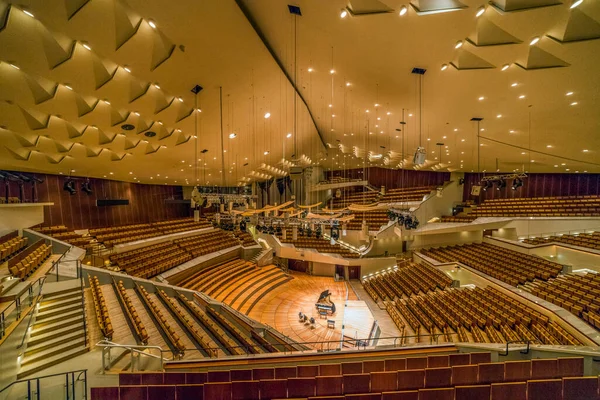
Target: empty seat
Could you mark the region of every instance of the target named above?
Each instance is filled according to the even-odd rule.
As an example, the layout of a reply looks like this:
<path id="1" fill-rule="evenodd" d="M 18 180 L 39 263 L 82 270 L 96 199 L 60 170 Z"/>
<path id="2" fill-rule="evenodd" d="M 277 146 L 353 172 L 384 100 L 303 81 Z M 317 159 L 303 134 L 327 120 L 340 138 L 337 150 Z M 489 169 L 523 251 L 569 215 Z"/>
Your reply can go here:
<path id="1" fill-rule="evenodd" d="M 187 384 L 185 385 L 178 385 L 175 387 L 176 391 L 176 399 L 196 399 L 200 400 L 204 399 L 203 393 L 203 384 Z"/>
<path id="2" fill-rule="evenodd" d="M 499 382 L 503 382 L 504 378 L 505 367 L 504 363 L 483 363 L 478 365 L 478 380 L 480 384 L 487 384 Z"/>
<path id="3" fill-rule="evenodd" d="M 354 394 L 350 395 L 346 395 L 344 396 L 345 400 L 381 400 L 381 394 Z"/>
<path id="4" fill-rule="evenodd" d="M 361 362 L 349 362 L 347 363 L 341 363 L 341 372 L 343 375 L 350 374 L 359 374 L 363 373 L 363 363 Z"/>
<path id="5" fill-rule="evenodd" d="M 469 353 L 460 353 L 456 354 L 450 354 L 449 357 L 449 366 L 467 365 L 471 363 L 471 357 Z"/>
<path id="6" fill-rule="evenodd" d="M 252 370 L 253 378 L 253 380 L 274 379 L 274 368 L 256 368 Z"/>
<path id="7" fill-rule="evenodd" d="M 382 400 L 418 400 L 418 394 L 419 394 L 418 390 L 413 390 L 415 391 L 406 391 L 386 392 L 382 393 Z"/>
<path id="8" fill-rule="evenodd" d="M 176 400 L 176 386 L 148 386 L 147 400 Z"/>
<path id="9" fill-rule="evenodd" d="M 119 386 L 119 399 L 142 400 L 146 400 L 148 391 L 146 386 Z"/>
<path id="10" fill-rule="evenodd" d="M 491 353 L 487 352 L 476 352 L 474 353 L 470 353 L 470 364 L 489 363 L 491 363 Z"/>
<path id="11" fill-rule="evenodd" d="M 478 365 L 459 365 L 451 367 L 452 371 L 452 386 L 463 385 L 474 385 L 478 383 Z"/>
<path id="12" fill-rule="evenodd" d="M 398 371 L 398 391 L 407 390 L 412 390 L 424 388 L 425 370 L 421 369 L 422 370 L 414 370 Z"/>
<path id="13" fill-rule="evenodd" d="M 372 360 L 368 361 L 363 361 L 363 373 L 378 372 L 384 371 L 384 360 Z"/>
<path id="14" fill-rule="evenodd" d="M 578 400 L 582 399 L 591 400 L 596 400 L 600 399 L 598 392 L 598 378 L 594 376 L 595 377 L 566 377 L 562 379 L 563 387 L 563 400 Z"/>
<path id="15" fill-rule="evenodd" d="M 526 360 L 524 361 L 509 361 L 505 362 L 505 375 L 504 380 L 507 382 L 521 382 L 526 381 L 531 378 L 531 360 Z"/>
<path id="16" fill-rule="evenodd" d="M 232 400 L 253 400 L 259 398 L 260 387 L 259 386 L 259 381 L 253 381 L 236 381 L 231 383 L 232 395 Z"/>
<path id="17" fill-rule="evenodd" d="M 404 358 L 400 359 L 389 359 L 385 360 L 385 365 L 384 367 L 385 371 L 395 371 L 406 370 L 406 360 L 407 359 Z"/>
<path id="18" fill-rule="evenodd" d="M 490 400 L 526 400 L 526 396 L 527 384 L 524 382 L 511 382 L 509 383 L 496 383 L 491 385 L 491 395 Z"/>
<path id="19" fill-rule="evenodd" d="M 252 379 L 252 370 L 232 370 L 230 371 L 231 381 L 251 381 Z"/>
<path id="20" fill-rule="evenodd" d="M 323 376 L 325 377 L 318 376 L 316 379 L 316 396 L 330 396 L 339 395 L 343 394 L 343 376 Z"/>
<path id="21" fill-rule="evenodd" d="M 531 380 L 527 382 L 527 400 L 560 400 L 562 397 L 562 383 L 561 379 L 549 379 L 547 380 Z"/>
<path id="22" fill-rule="evenodd" d="M 341 365 L 339 364 L 321 364 L 319 367 L 319 375 L 322 376 L 331 376 L 340 375 L 342 374 L 341 369 Z"/>
<path id="23" fill-rule="evenodd" d="M 91 388 L 91 400 L 119 400 L 119 387 L 99 387 L 97 388 Z"/>
<path id="24" fill-rule="evenodd" d="M 583 357 L 567 357 L 558 359 L 559 375 L 561 377 L 579 377 L 583 376 L 584 368 L 584 361 Z"/>
<path id="25" fill-rule="evenodd" d="M 389 372 L 372 372 L 370 380 L 371 380 L 371 392 L 378 392 L 397 391 L 397 372 Z"/>
<path id="26" fill-rule="evenodd" d="M 207 375 L 207 381 L 210 382 L 231 382 L 230 371 L 226 370 L 228 371 L 209 371 Z"/>
<path id="27" fill-rule="evenodd" d="M 265 380 L 260 380 L 260 393 L 261 399 L 286 398 L 287 396 L 287 380 L 283 379 L 279 380 L 271 379 Z"/>
<path id="28" fill-rule="evenodd" d="M 552 379 L 559 378 L 559 374 L 558 359 L 532 359 L 531 362 L 531 379 Z"/>
<path id="29" fill-rule="evenodd" d="M 186 384 L 202 384 L 206 382 L 207 380 L 207 373 L 205 372 L 194 372 L 190 373 L 186 373 Z"/>
<path id="30" fill-rule="evenodd" d="M 491 389 L 490 385 L 475 385 L 471 386 L 455 386 L 455 400 L 490 400 L 490 395 Z"/>
<path id="31" fill-rule="evenodd" d="M 297 376 L 297 372 L 296 367 L 279 367 L 275 368 L 275 379 L 281 379 L 292 378 Z"/>
<path id="32" fill-rule="evenodd" d="M 295 397 L 305 397 L 314 396 L 316 391 L 316 379 L 313 377 L 304 377 L 302 378 L 288 378 L 287 383 L 288 397 L 292 398 Z"/>
<path id="33" fill-rule="evenodd" d="M 300 365 L 298 366 L 297 367 L 297 377 L 314 377 L 319 375 L 319 366 L 317 365 Z"/>
<path id="34" fill-rule="evenodd" d="M 436 388 L 434 389 L 423 389 L 419 390 L 419 395 L 418 400 L 454 400 L 454 388 Z"/>
<path id="35" fill-rule="evenodd" d="M 443 367 L 439 368 L 429 368 L 425 369 L 425 388 L 433 388 L 446 387 L 451 385 L 452 368 L 448 367 Z"/>
<path id="36" fill-rule="evenodd" d="M 422 369 L 427 368 L 427 357 L 411 357 L 406 359 L 406 368 L 407 370 L 416 369 Z"/>
<path id="37" fill-rule="evenodd" d="M 351 394 L 366 393 L 370 392 L 370 374 L 353 374 L 349 375 L 343 375 L 343 388 L 344 394 Z"/>
<path id="38" fill-rule="evenodd" d="M 230 400 L 232 395 L 232 383 L 225 383 L 222 382 L 218 383 L 205 383 L 203 386 L 203 393 L 204 399 L 219 400 Z"/>
<path id="39" fill-rule="evenodd" d="M 427 359 L 427 368 L 448 367 L 449 365 L 449 356 L 447 355 L 437 355 L 435 356 L 428 356 Z"/>

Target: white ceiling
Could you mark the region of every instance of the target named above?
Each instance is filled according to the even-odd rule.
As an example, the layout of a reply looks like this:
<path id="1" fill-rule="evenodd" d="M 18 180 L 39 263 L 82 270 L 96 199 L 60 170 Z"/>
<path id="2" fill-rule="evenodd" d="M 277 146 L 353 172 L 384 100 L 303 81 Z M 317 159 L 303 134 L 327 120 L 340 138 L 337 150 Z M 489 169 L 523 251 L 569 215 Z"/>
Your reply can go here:
<path id="1" fill-rule="evenodd" d="M 396 167 L 402 158 L 402 132 L 397 132 L 405 108 L 404 153 L 408 160 L 419 143 L 418 77 L 410 72 L 414 66 L 427 69 L 423 82 L 422 144 L 427 148 L 428 167 L 440 168 L 437 143 L 442 141 L 441 169 L 477 170 L 477 128 L 471 117 L 482 117 L 480 168 L 489 171 L 523 169 L 532 172 L 600 172 L 600 98 L 600 40 L 567 41 L 600 35 L 600 3 L 586 0 L 573 11 L 565 4 L 507 13 L 489 3 L 482 17 L 474 17 L 481 2 L 463 1 L 465 8 L 453 12 L 419 15 L 410 5 L 405 16 L 398 16 L 402 1 L 298 1 L 303 16 L 291 17 L 285 2 L 274 0 L 239 0 L 291 77 L 297 72 L 297 85 L 316 121 L 316 128 L 304 104 L 298 99 L 297 127 L 294 131 L 294 89 L 234 0 L 164 2 L 157 0 L 103 0 L 25 1 L 13 6 L 0 0 L 0 168 L 56 173 L 61 172 L 150 183 L 192 184 L 196 178 L 202 183 L 234 185 L 264 163 L 281 168 L 280 159 L 304 155 L 328 168 L 362 166 L 364 161 L 351 155 L 383 154 L 370 164 Z M 374 9 L 382 5 L 394 12 L 340 18 L 340 11 L 348 5 L 355 12 Z M 219 86 L 223 93 L 223 141 L 226 152 L 221 160 Z M 529 0 L 508 0 L 498 7 L 528 6 Z M 196 84 L 202 85 L 197 113 L 191 88 Z M 443 0 L 420 1 L 413 5 L 423 9 Z M 294 58 L 294 17 L 297 24 L 297 52 Z M 325 151 L 316 129 L 332 147 Z M 517 44 L 475 46 L 508 40 Z M 537 46 L 528 45 L 534 36 L 542 37 Z M 125 122 L 135 126 L 131 132 L 120 128 Z M 150 139 L 143 135 L 148 129 L 158 134 Z M 569 65 L 565 67 L 528 69 L 552 65 Z M 458 40 L 465 40 L 461 49 L 454 49 Z M 496 68 L 468 69 L 488 65 Z"/>

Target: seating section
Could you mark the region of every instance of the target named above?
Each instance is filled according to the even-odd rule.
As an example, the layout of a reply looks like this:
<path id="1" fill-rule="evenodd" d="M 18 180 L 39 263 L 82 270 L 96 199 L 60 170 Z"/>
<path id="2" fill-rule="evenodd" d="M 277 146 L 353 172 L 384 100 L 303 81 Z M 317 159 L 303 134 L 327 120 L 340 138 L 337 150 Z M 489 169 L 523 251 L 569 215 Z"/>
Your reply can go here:
<path id="1" fill-rule="evenodd" d="M 390 221 L 387 210 L 377 210 L 373 211 L 353 211 L 354 219 L 350 220 L 347 224 L 347 230 L 361 230 L 363 220 L 366 221 L 369 231 L 378 231 L 383 225 L 387 225 Z"/>
<path id="2" fill-rule="evenodd" d="M 233 232 L 234 236 L 239 240 L 240 244 L 244 247 L 252 246 L 257 245 L 257 242 L 256 242 L 251 234 L 247 232 L 243 232 L 239 230 L 237 230 Z"/>
<path id="3" fill-rule="evenodd" d="M 63 225 L 57 226 L 37 227 L 32 229 L 38 232 L 78 247 L 85 248 L 89 248 L 92 244 L 92 237 L 79 234 Z"/>
<path id="4" fill-rule="evenodd" d="M 39 240 L 18 254 L 9 259 L 7 265 L 9 270 L 12 275 L 23 280 L 30 276 L 34 272 L 52 255 L 52 246 L 46 244 L 44 240 Z"/>
<path id="5" fill-rule="evenodd" d="M 112 341 L 112 336 L 114 331 L 109 315 L 107 306 L 101 289 L 100 288 L 99 279 L 95 276 L 89 276 L 89 280 L 96 316 L 97 321 L 104 338 Z"/>
<path id="6" fill-rule="evenodd" d="M 393 300 L 405 297 L 409 297 L 414 294 L 425 293 L 436 290 L 436 288 L 443 289 L 451 285 L 452 279 L 436 268 L 426 265 L 411 263 L 395 268 L 391 271 L 386 271 L 363 280 L 362 283 L 364 288 L 375 301 L 382 300 Z"/>
<path id="7" fill-rule="evenodd" d="M 239 241 L 229 233 L 219 229 L 215 229 L 215 230 L 204 233 L 175 240 L 174 243 L 189 253 L 192 257 L 196 257 L 239 245 Z"/>
<path id="8" fill-rule="evenodd" d="M 313 232 L 311 237 L 301 235 L 298 231 L 297 241 L 292 239 L 292 229 L 286 229 L 286 239 L 283 239 L 282 234 L 278 234 L 279 242 L 284 243 L 292 244 L 297 248 L 315 249 L 321 253 L 326 253 L 339 254 L 345 258 L 360 258 L 360 253 L 354 251 L 337 243 L 332 246 L 331 241 L 323 238 L 317 238 Z"/>
<path id="9" fill-rule="evenodd" d="M 460 262 L 468 266 L 514 286 L 522 285 L 535 279 L 546 280 L 557 277 L 563 266 L 535 256 L 525 254 L 485 243 L 481 243 L 419 250 L 422 254 L 440 262 Z"/>
<path id="10" fill-rule="evenodd" d="M 526 239 L 522 241 L 525 243 L 535 245 L 554 243 L 562 243 L 582 247 L 589 248 L 595 250 L 600 250 L 600 232 L 590 232 L 592 233 L 569 234 L 545 237 Z"/>
<path id="11" fill-rule="evenodd" d="M 580 318 L 581 318 L 600 331 L 600 274 L 588 273 L 583 275 L 575 274 L 562 275 L 547 282 L 538 282 L 528 283 L 524 288 L 539 297 L 564 308 Z"/>
<path id="12" fill-rule="evenodd" d="M 117 283 L 113 281 L 113 283 L 116 287 L 116 291 L 122 307 L 125 313 L 126 317 L 134 328 L 136 337 L 139 343 L 146 345 L 148 344 L 149 335 L 132 301 L 129 296 L 122 280 Z"/>
<path id="13" fill-rule="evenodd" d="M 565 400 L 598 400 L 598 376 L 583 377 L 583 358 L 534 359 L 521 361 L 491 362 L 489 353 L 454 353 L 447 355 L 338 363 L 250 368 L 241 363 L 233 363 L 228 370 L 209 370 L 204 372 L 120 373 L 118 387 L 91 388 L 91 400 L 105 399 L 109 400 L 130 398 L 157 399 L 254 400 L 270 399 L 355 400 L 467 400 L 533 400 L 542 399 Z"/>
<path id="14" fill-rule="evenodd" d="M 387 190 L 385 195 L 380 197 L 379 201 L 383 203 L 410 202 L 419 202 L 423 201 L 424 197 L 430 194 L 430 192 L 436 188 L 432 186 L 426 186 L 422 187 L 402 188 L 391 189 Z"/>
<path id="15" fill-rule="evenodd" d="M 1 237 L 0 240 L 0 262 L 4 262 L 16 254 L 27 246 L 28 242 L 28 238 L 18 236 L 18 232 L 14 231 Z"/>
<path id="16" fill-rule="evenodd" d="M 600 196 L 588 195 L 586 196 L 571 196 L 549 197 L 527 198 L 505 199 L 498 199 L 486 200 L 472 211 L 473 215 L 479 217 L 539 217 L 600 216 Z"/>
<path id="17" fill-rule="evenodd" d="M 463 216 L 442 216 L 440 220 L 440 222 L 445 223 L 471 223 L 478 217 L 469 215 L 465 215 Z"/>
<path id="18" fill-rule="evenodd" d="M 378 191 L 371 191 L 360 187 L 361 191 L 357 191 L 343 190 L 341 197 L 333 197 L 333 205 L 335 209 L 347 207 L 351 204 L 371 204 L 377 202 L 380 194 Z"/>
<path id="19" fill-rule="evenodd" d="M 212 225 L 209 221 L 203 218 L 199 222 L 195 222 L 193 218 L 178 219 L 162 221 L 152 223 L 136 224 L 113 227 L 95 228 L 89 230 L 89 234 L 106 247 L 111 247 L 117 244 L 130 242 L 158 236 L 200 229 L 210 228 Z"/>

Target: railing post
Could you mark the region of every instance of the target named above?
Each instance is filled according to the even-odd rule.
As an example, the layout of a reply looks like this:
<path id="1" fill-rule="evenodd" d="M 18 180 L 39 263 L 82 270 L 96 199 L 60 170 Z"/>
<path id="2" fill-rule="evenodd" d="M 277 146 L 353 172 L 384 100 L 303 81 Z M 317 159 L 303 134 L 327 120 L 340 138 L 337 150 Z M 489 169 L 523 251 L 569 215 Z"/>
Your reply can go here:
<path id="1" fill-rule="evenodd" d="M 31 400 L 31 384 L 30 382 L 32 381 L 27 381 L 27 399 L 30 400 Z"/>
<path id="2" fill-rule="evenodd" d="M 67 372 L 65 375 L 66 385 L 65 383 L 66 395 L 66 400 L 70 400 L 69 391 L 69 377 Z"/>
<path id="3" fill-rule="evenodd" d="M 42 397 L 41 396 L 40 389 L 41 391 L 40 384 L 40 379 L 36 379 L 36 395 L 38 400 Z"/>

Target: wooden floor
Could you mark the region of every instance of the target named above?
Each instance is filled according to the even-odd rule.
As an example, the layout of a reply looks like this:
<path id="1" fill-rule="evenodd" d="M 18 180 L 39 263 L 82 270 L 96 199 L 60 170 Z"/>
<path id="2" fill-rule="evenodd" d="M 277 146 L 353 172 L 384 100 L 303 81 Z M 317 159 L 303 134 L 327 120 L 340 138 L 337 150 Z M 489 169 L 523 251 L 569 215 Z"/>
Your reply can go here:
<path id="1" fill-rule="evenodd" d="M 124 312 L 118 300 L 117 295 L 112 285 L 109 284 L 100 286 L 109 312 L 109 317 L 114 330 L 112 340 L 112 342 L 120 344 L 137 344 L 136 340 L 126 320 Z"/>
<path id="2" fill-rule="evenodd" d="M 323 342 L 332 341 L 339 342 L 342 337 L 342 323 L 350 323 L 352 331 L 348 332 L 344 331 L 344 335 L 354 338 L 355 330 L 359 336 L 368 335 L 373 321 L 373 317 L 368 307 L 361 301 L 350 301 L 351 307 L 345 308 L 347 292 L 345 282 L 335 282 L 333 278 L 312 276 L 302 273 L 292 272 L 293 279 L 267 293 L 249 313 L 249 317 L 271 326 L 285 335 L 299 342 L 313 342 L 309 347 L 316 349 L 327 349 L 328 344 Z M 317 301 L 321 292 L 328 290 L 332 293 L 331 300 L 336 306 L 336 313 L 328 318 L 335 321 L 335 329 L 327 328 L 327 319 L 321 319 L 315 307 Z M 299 311 L 316 319 L 316 327 L 313 329 L 298 320 Z M 331 348 L 337 347 L 338 343 L 330 343 Z M 356 298 L 355 293 L 351 296 Z"/>

